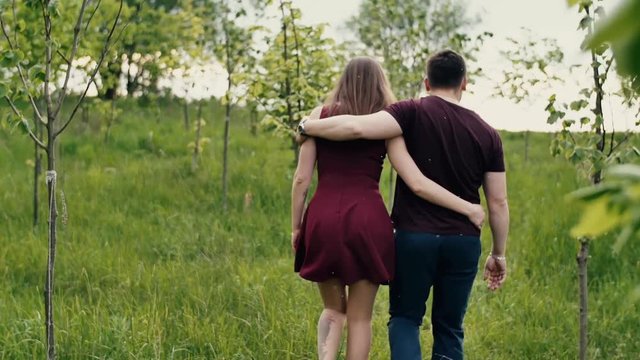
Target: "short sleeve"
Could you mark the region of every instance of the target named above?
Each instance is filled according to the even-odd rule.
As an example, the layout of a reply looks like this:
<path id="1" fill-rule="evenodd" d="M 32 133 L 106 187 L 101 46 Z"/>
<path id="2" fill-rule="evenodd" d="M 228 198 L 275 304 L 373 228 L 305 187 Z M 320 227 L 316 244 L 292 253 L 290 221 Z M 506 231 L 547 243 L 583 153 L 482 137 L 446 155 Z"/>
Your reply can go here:
<path id="1" fill-rule="evenodd" d="M 403 133 L 409 132 L 412 127 L 416 117 L 416 108 L 417 106 L 414 100 L 405 100 L 403 101 L 397 102 L 386 107 L 384 110 L 392 116 L 398 123 L 401 128 Z"/>
<path id="2" fill-rule="evenodd" d="M 491 134 L 491 146 L 487 161 L 486 166 L 485 172 L 505 172 L 505 168 L 504 155 L 502 143 L 499 133 L 497 131 L 493 130 Z"/>

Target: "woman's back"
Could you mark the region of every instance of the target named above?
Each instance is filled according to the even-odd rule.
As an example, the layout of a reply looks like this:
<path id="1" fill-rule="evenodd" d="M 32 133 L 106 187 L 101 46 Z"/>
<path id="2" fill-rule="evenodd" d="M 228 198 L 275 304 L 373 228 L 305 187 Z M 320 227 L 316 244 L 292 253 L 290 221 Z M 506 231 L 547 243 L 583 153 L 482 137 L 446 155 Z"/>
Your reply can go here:
<path id="1" fill-rule="evenodd" d="M 361 140 L 338 142 L 315 138 L 316 143 L 318 174 L 318 186 L 306 212 L 296 253 L 296 269 L 306 279 L 319 282 L 338 277 L 347 285 L 362 279 L 367 279 L 375 283 L 387 283 L 393 276 L 394 260 L 392 224 L 379 191 L 379 181 L 386 152 L 385 142 L 381 140 Z M 324 107 L 320 118 L 330 116 L 329 111 Z"/>
<path id="2" fill-rule="evenodd" d="M 327 190 L 341 192 L 347 190 L 352 191 L 365 190 L 373 190 L 377 191 L 386 151 L 384 140 L 368 140 L 334 141 L 317 138 L 316 143 L 318 178 L 318 191 Z M 321 118 L 331 116 L 330 112 L 326 107 L 322 109 Z"/>

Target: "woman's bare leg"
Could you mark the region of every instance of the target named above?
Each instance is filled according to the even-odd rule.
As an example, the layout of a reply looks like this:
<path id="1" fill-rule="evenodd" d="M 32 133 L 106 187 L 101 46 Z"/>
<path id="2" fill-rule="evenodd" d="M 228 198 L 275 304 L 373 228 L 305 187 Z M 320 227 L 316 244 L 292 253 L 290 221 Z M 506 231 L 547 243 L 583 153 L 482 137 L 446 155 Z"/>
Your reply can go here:
<path id="1" fill-rule="evenodd" d="M 347 360 L 367 360 L 370 352 L 372 331 L 371 328 L 371 323 L 373 307 L 378 288 L 378 285 L 366 280 L 361 280 L 349 286 L 347 309 L 348 339 L 347 337 Z"/>
<path id="2" fill-rule="evenodd" d="M 324 305 L 324 309 L 318 321 L 317 332 L 317 337 L 318 355 L 320 360 L 335 360 L 339 350 L 343 328 L 346 318 L 345 314 L 347 303 L 344 283 L 337 279 L 332 279 L 318 284 L 319 289 Z"/>

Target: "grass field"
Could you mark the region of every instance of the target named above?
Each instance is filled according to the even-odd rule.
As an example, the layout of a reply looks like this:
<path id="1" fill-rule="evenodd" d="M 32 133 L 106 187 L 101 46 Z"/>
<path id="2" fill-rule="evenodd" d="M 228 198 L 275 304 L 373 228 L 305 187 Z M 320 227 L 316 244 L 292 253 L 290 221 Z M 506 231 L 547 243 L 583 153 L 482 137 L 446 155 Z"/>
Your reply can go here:
<path id="1" fill-rule="evenodd" d="M 192 172 L 190 143 L 194 133 L 183 128 L 179 107 L 167 106 L 157 113 L 127 105 L 112 130 L 110 142 L 104 143 L 97 115 L 91 116 L 87 125 L 79 121 L 61 138 L 59 188 L 64 192 L 66 225 L 61 225 L 56 273 L 55 310 L 59 358 L 64 359 L 313 359 L 315 355 L 315 322 L 322 307 L 315 287 L 293 273 L 289 242 L 289 196 L 293 155 L 288 142 L 268 134 L 252 135 L 240 113 L 232 126 L 229 213 L 221 212 L 222 110 L 208 107 L 205 134 L 213 140 L 205 149 L 199 170 Z M 491 294 L 478 276 L 466 320 L 466 354 L 468 359 L 575 359 L 577 355 L 577 283 L 575 257 L 578 243 L 567 235 L 579 210 L 564 200 L 564 195 L 584 183 L 569 163 L 549 157 L 549 134 L 532 134 L 529 161 L 524 162 L 523 134 L 504 133 L 512 222 L 508 254 L 511 273 L 503 290 Z M 0 359 L 28 359 L 45 357 L 43 288 L 46 259 L 46 221 L 31 229 L 32 146 L 25 136 L 0 129 Z M 640 359 L 640 304 L 629 302 L 629 294 L 640 281 L 640 245 L 631 241 L 619 256 L 611 252 L 611 239 L 602 238 L 593 243 L 590 264 L 590 354 L 592 359 Z M 381 288 L 375 308 L 372 359 L 389 358 L 386 334 L 388 288 Z M 429 353 L 430 335 L 428 318 L 423 330 L 423 352 Z M 483 254 L 491 248 L 488 227 L 483 233 Z M 42 201 L 41 214 L 45 218 L 45 205 Z M 44 179 L 39 188 L 45 193 Z"/>

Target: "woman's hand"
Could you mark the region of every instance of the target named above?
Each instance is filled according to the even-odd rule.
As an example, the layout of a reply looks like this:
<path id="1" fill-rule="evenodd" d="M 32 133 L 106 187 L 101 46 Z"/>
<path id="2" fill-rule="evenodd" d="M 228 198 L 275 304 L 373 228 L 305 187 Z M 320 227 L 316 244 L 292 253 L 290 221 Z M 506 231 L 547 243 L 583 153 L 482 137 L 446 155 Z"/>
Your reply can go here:
<path id="1" fill-rule="evenodd" d="M 295 253 L 296 251 L 296 241 L 299 235 L 300 231 L 300 229 L 296 229 L 292 231 L 291 236 L 291 247 L 293 252 Z"/>
<path id="2" fill-rule="evenodd" d="M 469 220 L 479 229 L 481 229 L 483 225 L 485 218 L 485 212 L 483 208 L 480 204 L 470 204 L 468 208 L 468 210 L 466 214 Z"/>

